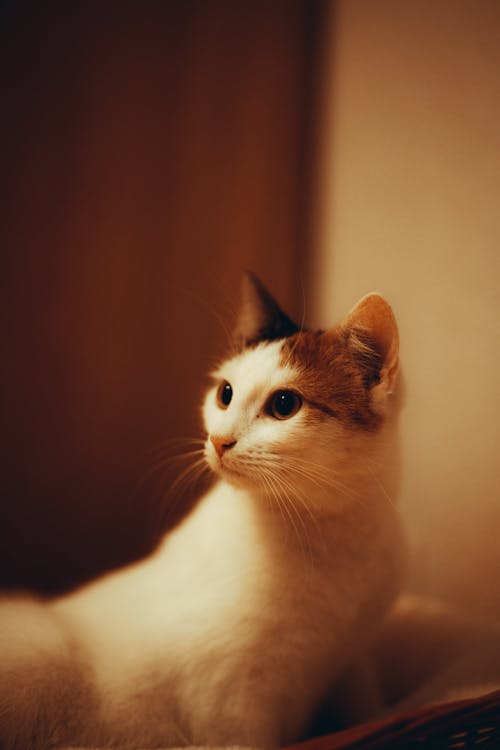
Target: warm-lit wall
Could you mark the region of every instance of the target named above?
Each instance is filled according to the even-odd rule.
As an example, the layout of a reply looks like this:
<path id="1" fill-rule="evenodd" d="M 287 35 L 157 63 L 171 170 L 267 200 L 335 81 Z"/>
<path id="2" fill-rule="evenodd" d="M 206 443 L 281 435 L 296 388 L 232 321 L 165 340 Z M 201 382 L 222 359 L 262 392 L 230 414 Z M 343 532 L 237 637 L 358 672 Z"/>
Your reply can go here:
<path id="1" fill-rule="evenodd" d="M 333 8 L 327 55 L 326 99 L 322 130 L 317 253 L 312 284 L 317 291 L 316 322 L 324 325 L 341 315 L 361 295 L 374 288 L 385 294 L 395 308 L 400 325 L 407 395 L 402 424 L 404 468 L 401 503 L 414 554 L 411 582 L 418 589 L 441 593 L 500 619 L 500 141 L 500 4 L 495 0 L 377 0 L 340 0 Z"/>

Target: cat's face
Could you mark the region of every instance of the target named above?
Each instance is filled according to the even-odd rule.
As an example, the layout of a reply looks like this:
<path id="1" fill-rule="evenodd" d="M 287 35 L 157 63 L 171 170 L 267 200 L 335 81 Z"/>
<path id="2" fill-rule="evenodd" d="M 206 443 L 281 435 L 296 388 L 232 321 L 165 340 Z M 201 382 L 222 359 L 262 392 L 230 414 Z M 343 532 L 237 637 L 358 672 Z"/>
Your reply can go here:
<path id="1" fill-rule="evenodd" d="M 243 344 L 241 351 L 223 363 L 213 375 L 214 385 L 207 393 L 203 411 L 207 435 L 205 454 L 208 464 L 216 473 L 233 484 L 258 490 L 271 497 L 300 493 L 320 495 L 342 486 L 365 460 L 369 460 L 384 422 L 387 403 L 397 370 L 397 331 L 389 306 L 375 294 L 361 301 L 343 325 L 326 332 L 301 332 L 282 312 L 256 279 L 246 282 L 251 285 L 240 319 L 239 337 Z M 378 329 L 374 319 L 382 321 Z"/>
<path id="2" fill-rule="evenodd" d="M 309 409 L 299 386 L 297 369 L 287 364 L 283 356 L 283 341 L 257 344 L 224 363 L 214 375 L 214 385 L 207 395 L 204 407 L 204 415 L 208 436 L 206 447 L 207 460 L 212 469 L 234 483 L 241 484 L 265 483 L 270 471 L 274 470 L 279 460 L 282 469 L 299 456 L 308 433 L 312 438 Z"/>

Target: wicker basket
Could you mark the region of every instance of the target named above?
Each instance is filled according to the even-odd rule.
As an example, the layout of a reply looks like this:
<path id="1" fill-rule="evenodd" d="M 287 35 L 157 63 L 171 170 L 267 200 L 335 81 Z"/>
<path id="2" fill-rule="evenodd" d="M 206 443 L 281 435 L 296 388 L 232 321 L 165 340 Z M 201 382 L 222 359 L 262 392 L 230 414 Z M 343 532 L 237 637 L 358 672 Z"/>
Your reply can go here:
<path id="1" fill-rule="evenodd" d="M 458 701 L 432 706 L 414 711 L 397 715 L 383 722 L 373 722 L 354 727 L 350 729 L 313 739 L 295 746 L 295 750 L 397 750 L 463 750 L 471 748 L 475 750 L 500 748 L 500 690 L 478 698 Z"/>

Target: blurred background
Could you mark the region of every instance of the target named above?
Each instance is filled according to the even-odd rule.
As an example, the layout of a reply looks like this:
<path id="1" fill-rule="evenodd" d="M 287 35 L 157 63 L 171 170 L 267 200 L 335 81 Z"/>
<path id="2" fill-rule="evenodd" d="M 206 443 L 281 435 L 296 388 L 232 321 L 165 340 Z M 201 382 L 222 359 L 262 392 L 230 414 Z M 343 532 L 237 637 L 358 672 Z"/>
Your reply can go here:
<path id="1" fill-rule="evenodd" d="M 177 0 L 150 3 L 0 3 L 1 144 L 0 273 L 0 402 L 1 433 L 0 584 L 57 591 L 147 552 L 155 542 L 165 507 L 173 520 L 189 502 L 168 496 L 171 468 L 154 469 L 155 457 L 178 451 L 167 440 L 200 434 L 200 403 L 208 371 L 222 354 L 238 301 L 241 273 L 247 267 L 257 272 L 292 316 L 323 328 L 340 319 L 359 297 L 375 288 L 392 303 L 399 321 L 407 395 L 402 420 L 403 460 L 401 507 L 411 546 L 410 586 L 414 591 L 436 593 L 500 621 L 499 363 L 500 261 L 500 4 L 495 0 L 252 0 Z"/>

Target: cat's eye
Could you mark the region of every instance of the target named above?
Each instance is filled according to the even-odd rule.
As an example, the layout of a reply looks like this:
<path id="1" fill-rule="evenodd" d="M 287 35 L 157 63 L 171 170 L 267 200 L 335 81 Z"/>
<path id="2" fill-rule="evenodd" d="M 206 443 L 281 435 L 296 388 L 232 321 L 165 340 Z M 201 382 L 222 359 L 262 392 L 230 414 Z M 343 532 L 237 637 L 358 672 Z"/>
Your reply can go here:
<path id="1" fill-rule="evenodd" d="M 280 420 L 284 420 L 292 417 L 298 412 L 302 405 L 301 397 L 293 391 L 287 390 L 281 390 L 274 393 L 269 400 L 267 407 L 267 412 L 273 417 Z"/>
<path id="2" fill-rule="evenodd" d="M 217 392 L 217 403 L 219 407 L 223 409 L 227 409 L 232 399 L 233 393 L 231 385 L 227 381 L 223 381 L 219 386 Z"/>

